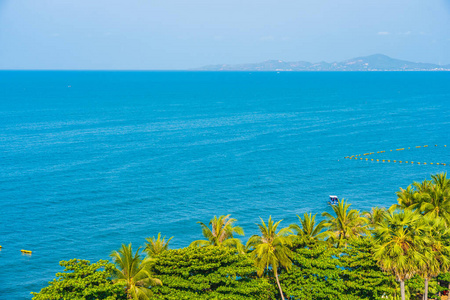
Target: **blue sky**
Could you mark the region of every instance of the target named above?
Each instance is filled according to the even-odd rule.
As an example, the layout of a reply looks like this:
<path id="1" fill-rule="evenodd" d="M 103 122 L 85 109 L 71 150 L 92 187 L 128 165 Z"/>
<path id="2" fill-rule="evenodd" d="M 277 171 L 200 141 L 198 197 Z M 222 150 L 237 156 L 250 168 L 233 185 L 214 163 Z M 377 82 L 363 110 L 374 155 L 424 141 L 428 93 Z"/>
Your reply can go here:
<path id="1" fill-rule="evenodd" d="M 181 1 L 165 0 L 73 0 L 0 0 L 0 69 L 185 69 L 211 64 L 257 62 L 272 59 L 279 59 L 287 61 L 337 61 L 355 57 L 379 53 L 406 60 L 446 64 L 450 64 L 450 0 L 289 0 L 268 1 L 264 0 L 185 0 Z"/>

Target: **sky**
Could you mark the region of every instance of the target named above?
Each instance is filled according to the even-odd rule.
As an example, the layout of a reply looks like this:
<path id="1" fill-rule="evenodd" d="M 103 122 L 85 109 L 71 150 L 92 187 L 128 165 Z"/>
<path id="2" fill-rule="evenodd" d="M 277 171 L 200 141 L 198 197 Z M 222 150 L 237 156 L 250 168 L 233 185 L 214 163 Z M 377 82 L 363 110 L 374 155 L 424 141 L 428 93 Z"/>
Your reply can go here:
<path id="1" fill-rule="evenodd" d="M 181 70 L 213 64 L 231 64 L 259 62 L 272 59 L 288 61 L 332 62 L 379 53 L 400 59 L 441 64 L 450 64 L 450 0 L 232 0 L 15 0 L 0 0 L 0 69 L 164 70 Z"/>

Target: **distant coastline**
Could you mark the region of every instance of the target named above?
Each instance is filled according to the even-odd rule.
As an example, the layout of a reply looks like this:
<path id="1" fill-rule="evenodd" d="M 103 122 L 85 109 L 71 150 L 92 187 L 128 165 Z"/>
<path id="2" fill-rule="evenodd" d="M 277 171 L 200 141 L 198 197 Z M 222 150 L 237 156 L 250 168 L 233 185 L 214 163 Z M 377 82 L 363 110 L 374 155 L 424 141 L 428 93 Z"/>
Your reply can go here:
<path id="1" fill-rule="evenodd" d="M 384 71 L 429 71 L 433 72 L 450 71 L 450 65 L 440 65 L 428 63 L 419 63 L 396 59 L 380 54 L 376 54 L 368 56 L 355 58 L 338 62 L 331 62 L 333 63 L 323 62 L 313 63 L 304 61 L 288 62 L 280 60 L 270 60 L 258 63 L 209 65 L 194 69 L 190 71 L 281 71 L 285 72 L 290 71 L 308 71 L 312 72 L 323 71 L 373 71 L 377 72 Z"/>

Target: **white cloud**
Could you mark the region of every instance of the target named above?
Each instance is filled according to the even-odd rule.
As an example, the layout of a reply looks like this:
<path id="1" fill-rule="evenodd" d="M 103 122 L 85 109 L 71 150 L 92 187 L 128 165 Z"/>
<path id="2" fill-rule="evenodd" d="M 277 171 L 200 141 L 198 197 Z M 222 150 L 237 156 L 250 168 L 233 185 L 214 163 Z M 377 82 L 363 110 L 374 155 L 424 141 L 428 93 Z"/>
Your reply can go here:
<path id="1" fill-rule="evenodd" d="M 376 34 L 381 35 L 389 35 L 390 33 L 391 32 L 386 32 L 382 31 L 384 32 L 379 32 Z"/>

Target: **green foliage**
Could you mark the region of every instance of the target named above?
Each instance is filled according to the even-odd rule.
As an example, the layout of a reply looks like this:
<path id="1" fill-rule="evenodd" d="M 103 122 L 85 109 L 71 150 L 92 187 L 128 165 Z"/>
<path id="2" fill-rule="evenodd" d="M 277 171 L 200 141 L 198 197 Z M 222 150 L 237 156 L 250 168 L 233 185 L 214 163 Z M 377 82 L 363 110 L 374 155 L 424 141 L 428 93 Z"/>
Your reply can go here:
<path id="1" fill-rule="evenodd" d="M 368 229 L 366 227 L 368 221 L 366 218 L 362 217 L 360 211 L 353 209 L 348 209 L 351 205 L 343 199 L 338 201 L 338 205 L 332 205 L 332 208 L 335 215 L 332 215 L 327 212 L 322 213 L 322 216 L 326 217 L 328 221 L 323 225 L 328 228 L 327 234 L 330 242 L 334 243 L 339 247 L 346 244 L 347 241 L 361 236 L 368 233 Z"/>
<path id="2" fill-rule="evenodd" d="M 374 255 L 382 269 L 394 275 L 398 281 L 403 281 L 410 278 L 417 269 L 417 265 L 422 259 L 420 252 L 425 241 L 423 237 L 426 228 L 420 220 L 421 216 L 415 212 L 408 209 L 396 212 L 391 210 L 386 215 L 385 219 L 376 228 L 374 236 L 375 240 Z"/>
<path id="3" fill-rule="evenodd" d="M 348 298 L 344 294 L 346 286 L 341 277 L 343 270 L 339 267 L 339 250 L 323 242 L 319 242 L 310 245 L 297 248 L 294 253 L 292 267 L 289 271 L 285 272 L 280 275 L 281 283 L 288 299 L 316 300 L 329 299 L 353 299 L 352 297 Z"/>
<path id="4" fill-rule="evenodd" d="M 189 248 L 169 251 L 168 244 L 172 238 L 167 240 L 159 233 L 157 237 L 148 238 L 145 249 L 147 258 L 141 257 L 140 248 L 134 253 L 129 244 L 112 253 L 116 267 L 104 260 L 93 264 L 84 260 L 61 261 L 61 265 L 66 269 L 38 293 L 32 293 L 35 300 L 86 299 L 168 299 L 283 299 L 321 300 L 326 299 L 351 300 L 355 299 L 372 300 L 426 299 L 450 287 L 450 182 L 443 172 L 423 182 L 417 182 L 397 192 L 398 202 L 388 210 L 376 207 L 362 215 L 358 210 L 350 209 L 350 204 L 343 200 L 332 206 L 333 214 L 322 213 L 326 220 L 316 223 L 316 215 L 308 214 L 298 217 L 300 223 L 279 229 L 280 221 L 274 222 L 270 216 L 267 224 L 261 219 L 259 235 L 254 235 L 247 241 L 246 250 L 251 253 L 244 254 L 244 246 L 234 235 L 244 235 L 243 228 L 234 225 L 237 220 L 225 215 L 212 218 L 208 226 L 200 222 L 205 240 L 194 241 Z"/>
<path id="5" fill-rule="evenodd" d="M 114 251 L 111 255 L 116 266 L 117 267 L 113 270 L 114 282 L 127 286 L 126 287 L 128 298 L 138 300 L 145 299 L 143 300 L 149 299 L 152 295 L 150 288 L 152 286 L 161 285 L 161 281 L 157 278 L 153 278 L 150 272 L 150 264 L 152 261 L 150 258 L 142 259 L 139 253 L 140 248 L 133 254 L 131 242 L 127 247 L 124 243 L 119 251 Z"/>
<path id="6" fill-rule="evenodd" d="M 189 299 L 270 299 L 273 294 L 273 287 L 263 278 L 256 277 L 256 270 L 250 258 L 246 255 L 236 253 L 233 249 L 229 249 L 222 247 L 207 246 L 198 248 L 190 247 L 177 250 L 169 250 L 160 254 L 153 264 L 152 270 L 155 275 L 162 280 L 163 285 L 152 288 L 155 299 L 168 299 L 170 300 Z"/>
<path id="7" fill-rule="evenodd" d="M 251 256 L 255 262 L 258 271 L 258 275 L 261 276 L 265 270 L 271 268 L 274 274 L 280 293 L 282 299 L 284 300 L 283 292 L 279 280 L 278 273 L 278 269 L 284 268 L 288 269 L 291 267 L 292 263 L 291 259 L 293 254 L 289 246 L 292 246 L 292 236 L 290 235 L 292 232 L 290 228 L 282 228 L 277 231 L 278 227 L 282 220 L 274 223 L 270 216 L 267 225 L 261 218 L 261 224 L 257 224 L 262 235 L 253 235 L 248 241 L 246 245 L 247 249 L 253 249 Z"/>
<path id="8" fill-rule="evenodd" d="M 153 257 L 160 254 L 161 253 L 168 250 L 169 243 L 172 239 L 173 237 L 169 238 L 166 242 L 165 237 L 165 235 L 161 240 L 161 233 L 158 233 L 158 234 L 157 238 L 154 237 L 145 239 L 147 242 L 144 250 L 148 256 L 149 257 Z"/>
<path id="9" fill-rule="evenodd" d="M 239 252 L 243 252 L 243 246 L 241 241 L 232 235 L 237 234 L 243 236 L 245 231 L 239 226 L 234 226 L 234 224 L 237 220 L 233 218 L 230 218 L 230 215 L 223 215 L 218 218 L 215 215 L 214 218 L 210 220 L 209 224 L 211 227 L 211 229 L 205 224 L 201 222 L 196 222 L 201 225 L 202 229 L 202 233 L 207 240 L 199 240 L 192 242 L 190 246 L 196 247 L 200 246 L 220 246 L 237 249 Z"/>
<path id="10" fill-rule="evenodd" d="M 410 299 L 418 299 L 422 300 L 424 289 L 424 280 L 420 276 L 416 275 L 409 279 L 406 283 L 406 287 L 409 292 L 410 296 Z M 429 291 L 428 296 L 435 300 L 435 295 L 442 291 L 447 290 L 447 288 L 441 287 L 436 279 L 431 279 L 429 283 Z"/>
<path id="11" fill-rule="evenodd" d="M 287 236 L 292 232 L 289 228 L 282 228 L 277 231 L 279 225 L 282 220 L 274 223 L 270 216 L 267 225 L 261 218 L 261 224 L 257 224 L 262 235 L 254 235 L 247 241 L 247 249 L 253 249 L 251 255 L 255 261 L 258 271 L 258 275 L 262 275 L 262 274 L 266 268 L 272 267 L 275 273 L 279 266 L 287 268 L 291 267 L 291 261 L 292 253 L 289 246 L 292 246 L 291 238 Z"/>
<path id="12" fill-rule="evenodd" d="M 325 227 L 325 222 L 324 220 L 320 222 L 316 223 L 315 219 L 317 214 L 313 215 L 310 213 L 305 213 L 303 218 L 297 215 L 301 225 L 296 224 L 292 224 L 288 227 L 296 233 L 295 238 L 298 242 L 308 243 L 321 240 L 326 237 L 326 232 L 323 231 Z"/>
<path id="13" fill-rule="evenodd" d="M 344 268 L 344 270 L 341 276 L 345 283 L 345 294 L 357 296 L 360 299 L 385 299 L 384 296 L 393 295 L 396 293 L 397 284 L 394 277 L 383 272 L 378 265 L 373 255 L 373 240 L 367 237 L 354 240 L 347 247 L 342 249 L 342 252 L 339 258 L 339 265 Z"/>
<path id="14" fill-rule="evenodd" d="M 110 278 L 114 269 L 114 265 L 105 260 L 101 260 L 92 264 L 86 260 L 73 259 L 68 261 L 61 261 L 60 265 L 65 268 L 63 272 L 55 274 L 57 278 L 49 282 L 49 286 L 44 288 L 38 293 L 32 293 L 34 300 L 86 300 L 103 299 L 107 300 L 122 299 L 126 299 L 126 295 L 124 286 L 119 284 L 113 284 Z"/>

